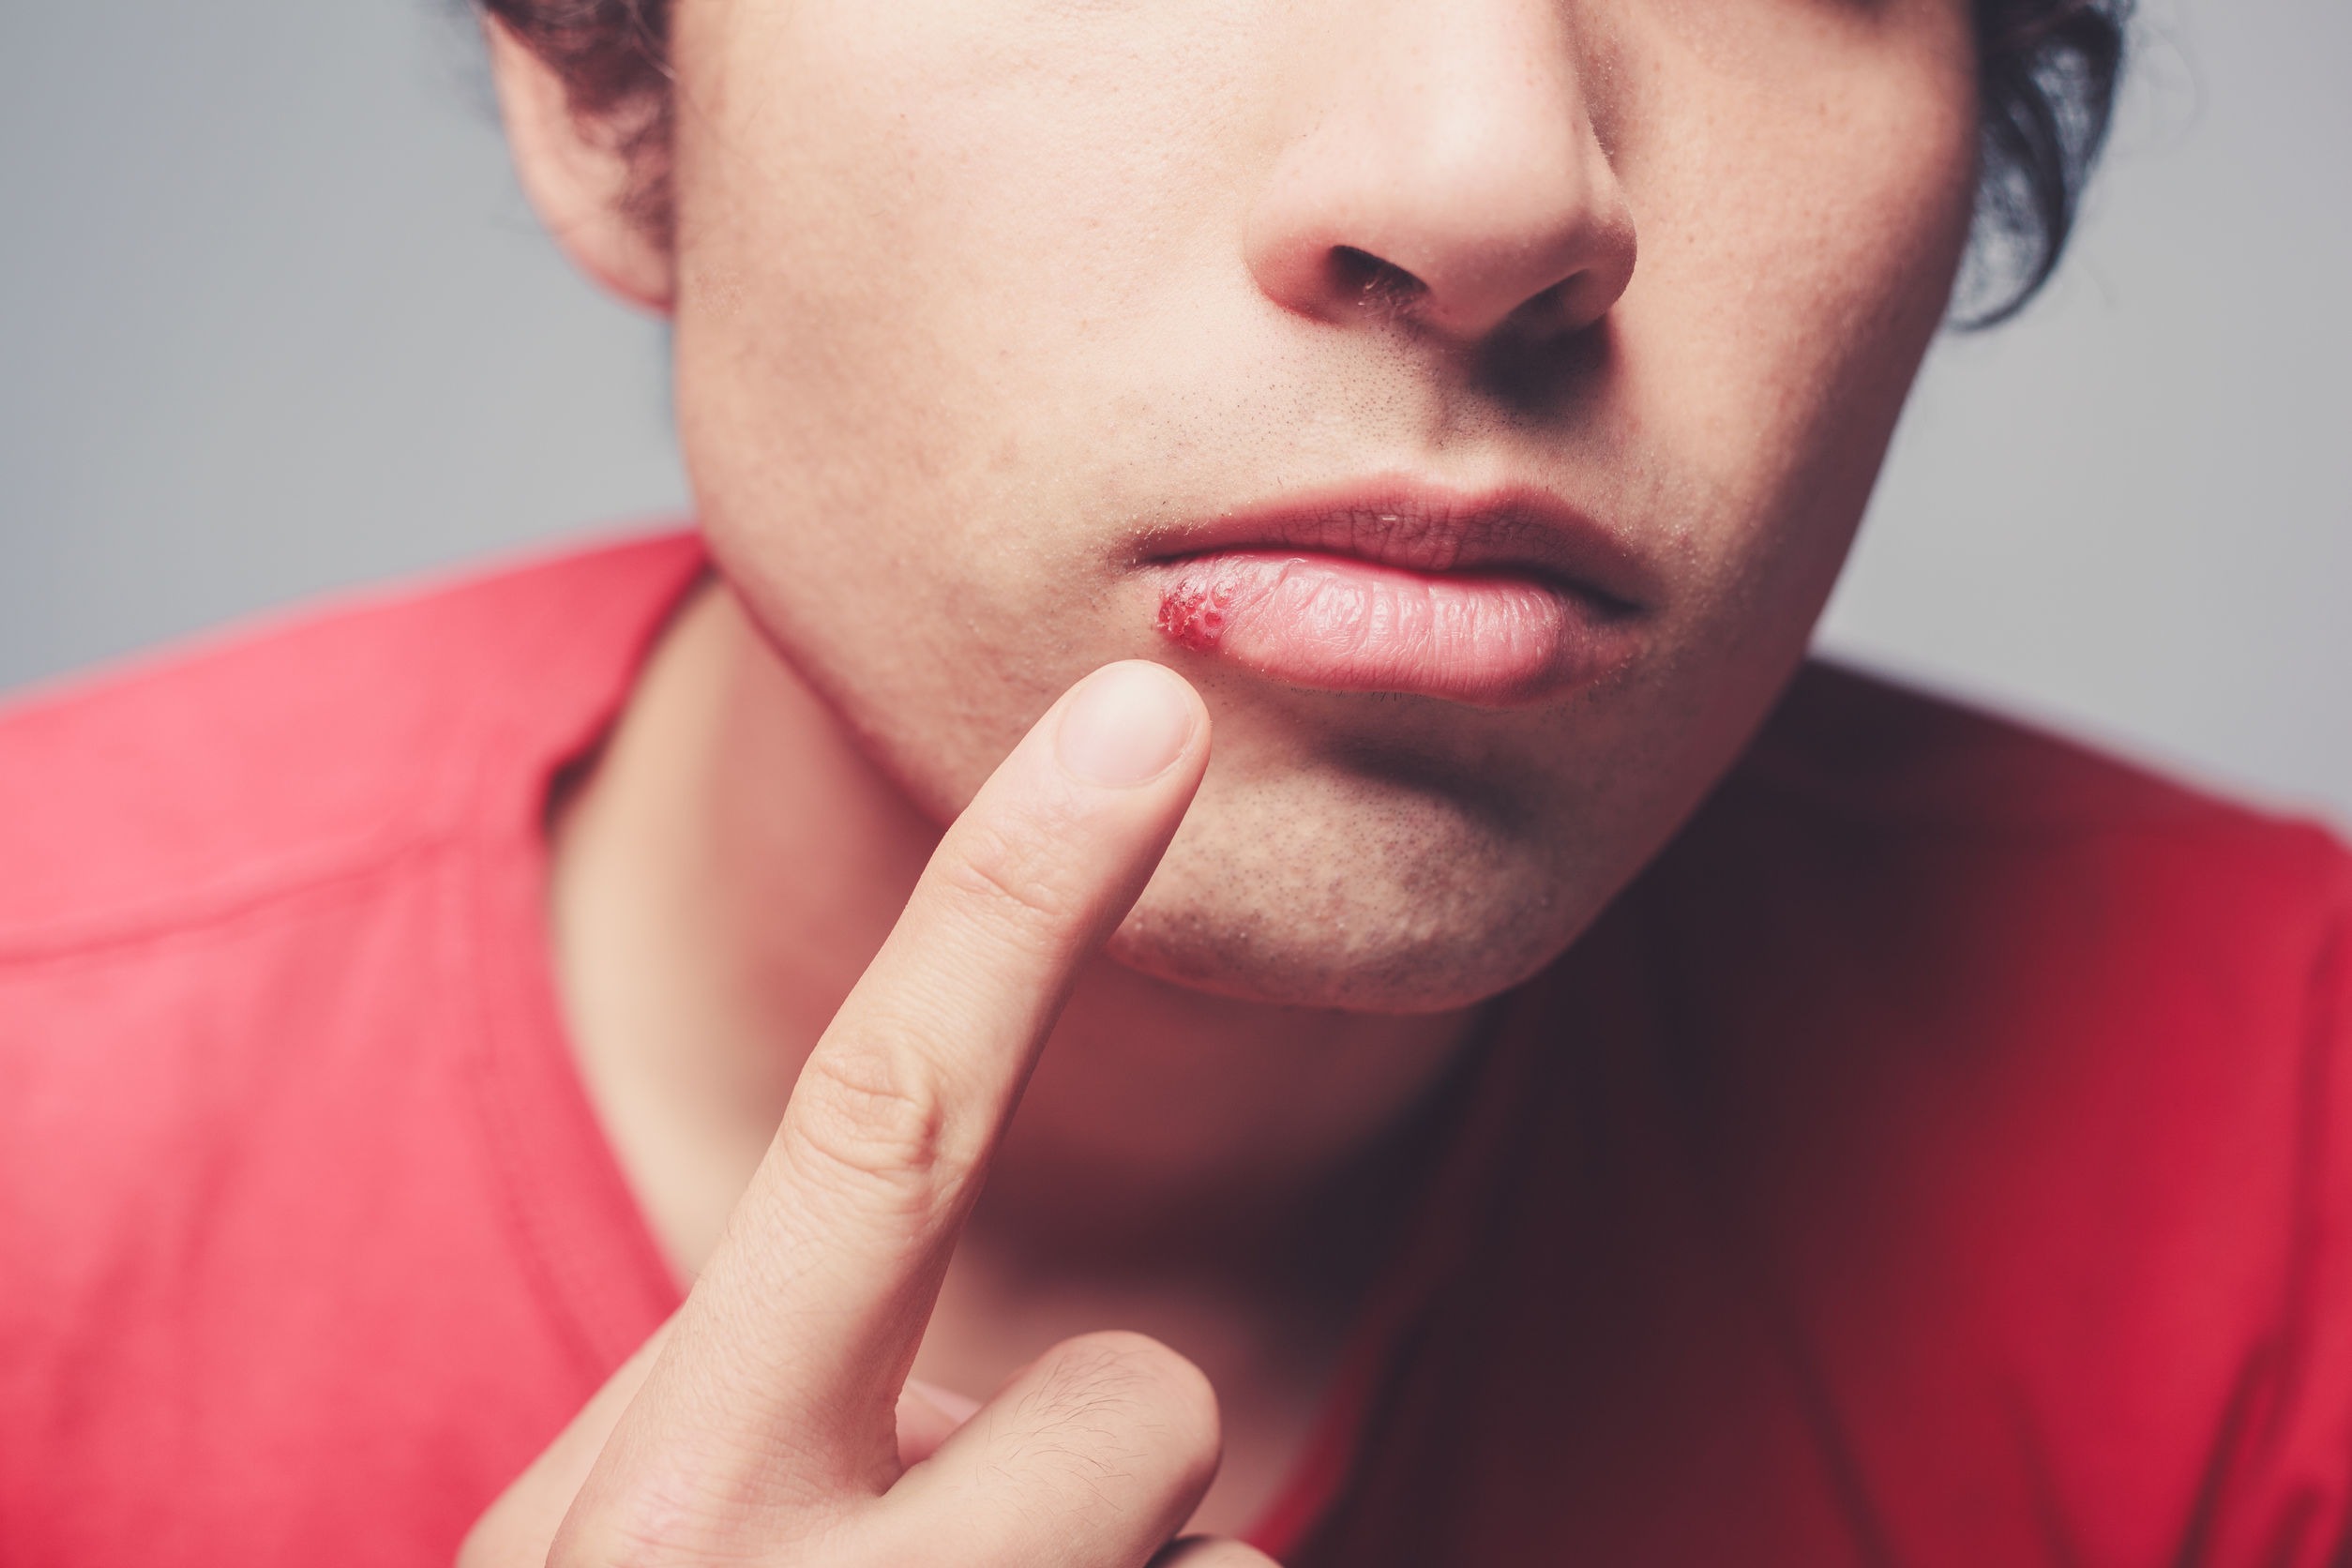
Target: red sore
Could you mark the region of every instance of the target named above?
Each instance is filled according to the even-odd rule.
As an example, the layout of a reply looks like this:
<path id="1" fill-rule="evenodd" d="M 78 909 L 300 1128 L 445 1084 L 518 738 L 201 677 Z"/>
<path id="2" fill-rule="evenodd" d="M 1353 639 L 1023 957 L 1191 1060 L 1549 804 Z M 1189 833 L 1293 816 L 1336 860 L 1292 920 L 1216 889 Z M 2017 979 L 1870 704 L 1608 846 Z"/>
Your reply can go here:
<path id="1" fill-rule="evenodd" d="M 1229 585 L 1211 585 L 1198 581 L 1184 581 L 1172 587 L 1163 596 L 1154 626 L 1184 648 L 1203 652 L 1214 649 L 1220 641 L 1232 594 Z"/>

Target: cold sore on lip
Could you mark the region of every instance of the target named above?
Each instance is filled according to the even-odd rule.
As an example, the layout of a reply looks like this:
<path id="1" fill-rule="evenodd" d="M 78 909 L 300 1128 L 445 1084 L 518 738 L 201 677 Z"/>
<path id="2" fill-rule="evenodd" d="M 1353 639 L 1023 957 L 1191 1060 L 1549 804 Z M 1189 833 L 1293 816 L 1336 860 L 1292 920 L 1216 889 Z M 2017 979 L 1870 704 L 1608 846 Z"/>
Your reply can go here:
<path id="1" fill-rule="evenodd" d="M 1622 660 L 1625 637 L 1595 603 L 1567 588 L 1522 572 L 1432 573 L 1322 552 L 1234 549 L 1168 562 L 1153 626 L 1168 641 L 1193 653 L 1225 658 L 1285 684 L 1329 690 L 1404 692 L 1485 706 L 1517 706 L 1591 682 Z"/>

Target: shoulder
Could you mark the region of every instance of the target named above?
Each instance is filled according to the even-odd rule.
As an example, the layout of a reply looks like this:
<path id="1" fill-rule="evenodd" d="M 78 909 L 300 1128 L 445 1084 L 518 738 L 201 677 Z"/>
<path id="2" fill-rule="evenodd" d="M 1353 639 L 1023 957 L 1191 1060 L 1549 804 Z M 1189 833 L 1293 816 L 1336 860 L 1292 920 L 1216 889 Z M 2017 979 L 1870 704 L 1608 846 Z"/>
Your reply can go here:
<path id="1" fill-rule="evenodd" d="M 2298 1108 L 2312 1050 L 2343 1048 L 2342 965 L 2352 925 L 2352 855 L 2326 827 L 2222 799 L 2013 721 L 1850 672 L 1814 665 L 1801 677 L 1739 767 L 1635 891 L 1643 920 L 1693 979 L 1694 1005 L 1719 1009 L 1721 1035 L 1781 1052 L 1759 1035 L 1797 1027 L 1823 1051 L 1847 1050 L 1977 1086 L 2025 1114 L 2083 1095 L 2082 1115 L 2104 1120 L 2137 1108 L 2151 1158 L 2165 1158 L 2152 1095 L 2192 1119 L 2241 1111 L 2245 1138 L 2274 1138 Z"/>
<path id="2" fill-rule="evenodd" d="M 1857 1396 L 1847 1417 L 1884 1479 L 1890 1520 L 1929 1541 L 1960 1540 L 1999 1498 L 2012 1522 L 2057 1518 L 2101 1560 L 2316 1561 L 2345 1531 L 2352 1386 L 2352 854 L 2324 827 L 2224 800 L 2034 729 L 1854 673 L 1817 666 L 1803 672 L 1743 761 L 1606 921 L 1605 988 L 1631 975 L 1633 1038 L 1659 1079 L 1658 1106 L 1805 1321 L 1849 1325 L 1807 1351 Z M 2210 1557 L 2179 1546 L 2203 1530 Z"/>
<path id="3" fill-rule="evenodd" d="M 1814 660 L 1801 671 L 1734 775 L 1735 788 L 1768 792 L 1787 800 L 1921 831 L 2032 832 L 2197 827 L 2277 828 L 2280 820 L 2007 716 L 1835 664 Z"/>
<path id="4" fill-rule="evenodd" d="M 701 565 L 692 536 L 607 547 L 328 607 L 23 700 L 0 713 L 0 1512 L 27 1542 L 110 1541 L 154 1520 L 152 1475 L 177 1477 L 173 1515 L 198 1532 L 216 1494 L 293 1540 L 305 1522 L 403 1499 L 384 1540 L 446 1538 L 593 1383 L 596 1336 L 668 1290 L 578 1090 L 543 971 L 539 819 L 550 773 L 592 746 L 627 695 L 642 656 Z"/>
<path id="5" fill-rule="evenodd" d="M 2314 942 L 2329 940 L 2352 911 L 2352 855 L 2328 827 L 2218 796 L 2019 722 L 1836 666 L 1807 665 L 1729 779 L 1694 824 L 1695 837 L 1714 852 L 1774 857 L 1812 851 L 1825 876 L 1874 867 L 1901 876 L 1876 895 L 1932 906 L 1948 921 L 1964 922 L 1972 910 L 2007 922 L 2040 897 L 2088 920 L 2077 933 L 2086 939 L 2181 927 L 2224 942 L 2296 930 Z"/>
<path id="6" fill-rule="evenodd" d="M 555 733 L 624 690 L 641 643 L 700 565 L 694 538 L 679 533 L 578 550 L 452 581 L 356 597 L 16 700 L 0 713 L 0 964 L 202 919 L 208 909 L 342 874 L 446 831 L 468 809 L 485 746 Z"/>

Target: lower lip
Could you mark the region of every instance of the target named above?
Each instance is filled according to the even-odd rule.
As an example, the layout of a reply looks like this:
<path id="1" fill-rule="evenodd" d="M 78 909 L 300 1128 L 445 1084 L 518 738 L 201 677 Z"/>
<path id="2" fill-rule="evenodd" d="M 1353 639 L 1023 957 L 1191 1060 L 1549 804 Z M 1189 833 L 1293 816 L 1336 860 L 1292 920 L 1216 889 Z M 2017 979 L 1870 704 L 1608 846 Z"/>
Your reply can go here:
<path id="1" fill-rule="evenodd" d="M 1630 656 L 1630 632 L 1607 608 L 1570 590 L 1523 576 L 1415 572 L 1344 556 L 1229 550 L 1168 563 L 1163 568 L 1156 628 L 1181 647 L 1224 658 L 1284 684 L 1324 690 L 1408 693 L 1497 708 L 1526 704 L 1597 681 Z"/>

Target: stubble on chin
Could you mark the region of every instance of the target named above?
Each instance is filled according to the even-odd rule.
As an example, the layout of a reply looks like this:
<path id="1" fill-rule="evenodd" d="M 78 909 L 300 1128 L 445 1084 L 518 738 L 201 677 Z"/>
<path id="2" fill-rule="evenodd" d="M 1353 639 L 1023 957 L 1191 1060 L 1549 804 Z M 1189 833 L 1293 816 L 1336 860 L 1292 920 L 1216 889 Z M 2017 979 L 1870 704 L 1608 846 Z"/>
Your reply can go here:
<path id="1" fill-rule="evenodd" d="M 1436 1013 L 1475 1004 L 1525 980 L 1561 952 L 1604 900 L 1577 884 L 1561 847 L 1536 829 L 1530 814 L 1470 788 L 1449 793 L 1429 785 L 1329 771 L 1205 790 L 1150 886 L 1108 947 L 1113 958 L 1156 978 L 1230 998 L 1285 1005 L 1392 1013 Z"/>

